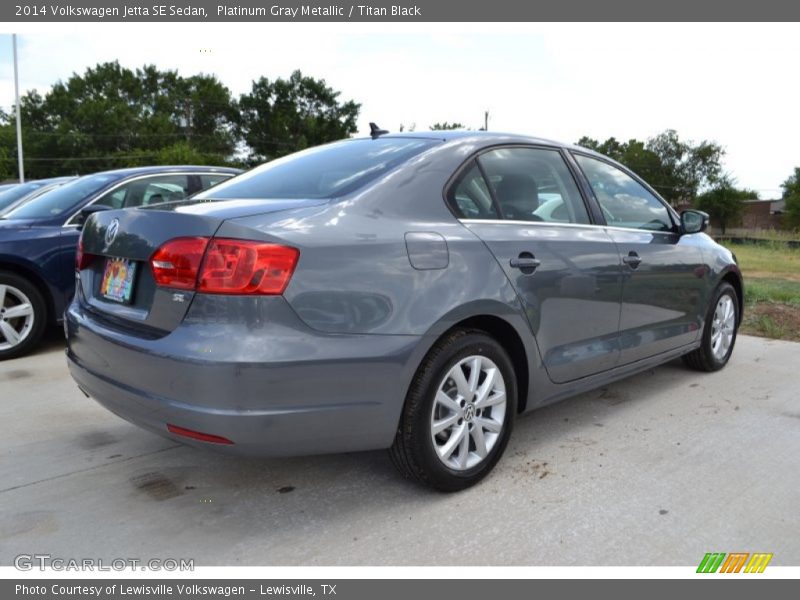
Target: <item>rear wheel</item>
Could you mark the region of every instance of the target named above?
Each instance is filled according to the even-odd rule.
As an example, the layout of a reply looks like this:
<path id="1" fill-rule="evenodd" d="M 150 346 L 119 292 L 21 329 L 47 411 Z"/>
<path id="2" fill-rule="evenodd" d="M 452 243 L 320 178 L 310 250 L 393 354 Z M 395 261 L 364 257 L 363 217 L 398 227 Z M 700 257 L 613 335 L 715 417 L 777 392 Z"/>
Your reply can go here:
<path id="1" fill-rule="evenodd" d="M 26 279 L 13 273 L 0 271 L 0 360 L 15 358 L 28 352 L 38 344 L 45 330 L 46 320 L 46 307 L 43 297 L 37 288 Z"/>
<path id="2" fill-rule="evenodd" d="M 516 378 L 511 360 L 501 345 L 485 333 L 474 330 L 457 330 L 438 342 L 428 354 L 419 369 L 409 391 L 395 441 L 390 451 L 393 462 L 404 476 L 443 491 L 457 491 L 475 484 L 488 474 L 502 455 L 510 435 L 517 402 Z"/>
<path id="3" fill-rule="evenodd" d="M 685 363 L 692 368 L 703 371 L 712 372 L 723 368 L 727 363 L 732 353 L 737 333 L 739 312 L 738 297 L 734 289 L 730 284 L 723 282 L 716 290 L 708 312 L 701 342 L 701 346 L 683 357 Z"/>

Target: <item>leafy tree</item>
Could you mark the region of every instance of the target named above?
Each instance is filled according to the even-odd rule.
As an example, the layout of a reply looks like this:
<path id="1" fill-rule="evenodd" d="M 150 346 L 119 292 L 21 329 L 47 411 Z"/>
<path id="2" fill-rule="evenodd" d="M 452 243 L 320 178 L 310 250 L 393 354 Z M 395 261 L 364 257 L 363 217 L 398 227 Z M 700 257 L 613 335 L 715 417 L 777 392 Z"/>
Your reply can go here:
<path id="1" fill-rule="evenodd" d="M 783 198 L 786 202 L 787 219 L 789 227 L 800 227 L 800 167 L 795 167 L 794 172 L 782 185 L 783 191 Z"/>
<path id="2" fill-rule="evenodd" d="M 430 126 L 430 130 L 435 131 L 451 130 L 468 129 L 466 126 L 458 122 L 451 123 L 446 121 L 444 122 L 437 122 Z"/>
<path id="3" fill-rule="evenodd" d="M 27 176 L 32 178 L 69 173 L 81 173 L 145 163 L 159 164 L 161 151 L 181 142 L 196 155 L 206 156 L 204 162 L 225 163 L 237 149 L 238 110 L 229 90 L 213 76 L 199 74 L 185 79 L 175 71 L 160 71 L 153 65 L 134 70 L 121 67 L 118 62 L 107 62 L 88 69 L 82 75 L 74 74 L 65 81 L 59 81 L 43 96 L 34 90 L 20 98 Z M 16 158 L 16 147 L 9 148 L 2 130 L 8 128 L 0 125 L 0 157 L 9 152 Z"/>
<path id="4" fill-rule="evenodd" d="M 694 205 L 699 209 L 709 213 L 711 219 L 717 223 L 721 229 L 723 236 L 728 227 L 738 222 L 741 217 L 744 208 L 743 201 L 758 198 L 757 192 L 753 190 L 735 188 L 734 182 L 729 176 L 725 175 L 716 182 L 713 187 L 698 196 Z"/>
<path id="5" fill-rule="evenodd" d="M 17 178 L 16 141 L 16 135 L 13 124 L 8 114 L 0 108 L 0 182 Z"/>
<path id="6" fill-rule="evenodd" d="M 693 202 L 701 189 L 707 188 L 715 183 L 721 174 L 721 159 L 724 153 L 722 147 L 713 142 L 704 141 L 699 143 L 681 141 L 675 130 L 668 130 L 644 142 L 634 139 L 622 143 L 613 137 L 602 142 L 586 137 L 581 138 L 577 144 L 595 150 L 625 165 L 644 179 L 669 201 L 674 204 L 683 201 Z"/>
<path id="7" fill-rule="evenodd" d="M 661 161 L 661 166 L 667 176 L 673 183 L 672 197 L 693 201 L 696 197 L 701 186 L 714 184 L 721 175 L 722 170 L 720 162 L 724 152 L 721 146 L 713 142 L 703 141 L 697 144 L 681 141 L 674 130 L 668 130 L 647 141 L 647 149 L 658 155 Z"/>
<path id="8" fill-rule="evenodd" d="M 240 131 L 243 139 L 251 149 L 250 162 L 256 162 L 277 158 L 296 151 L 320 144 L 344 138 L 356 132 L 356 121 L 361 105 L 351 100 L 339 102 L 340 93 L 327 86 L 326 81 L 307 77 L 297 70 L 287 79 L 278 78 L 273 81 L 263 77 L 253 82 L 251 92 L 240 97 L 239 102 L 241 113 Z"/>

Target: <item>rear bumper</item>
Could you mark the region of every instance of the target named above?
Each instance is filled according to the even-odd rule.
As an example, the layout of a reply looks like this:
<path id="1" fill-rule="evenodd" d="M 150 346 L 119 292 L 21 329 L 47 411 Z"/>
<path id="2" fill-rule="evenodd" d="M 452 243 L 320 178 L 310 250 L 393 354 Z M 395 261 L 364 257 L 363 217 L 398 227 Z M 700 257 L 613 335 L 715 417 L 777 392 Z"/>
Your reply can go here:
<path id="1" fill-rule="evenodd" d="M 215 302 L 227 302 L 225 298 L 196 298 L 181 327 L 159 339 L 141 339 L 109 325 L 74 301 L 65 314 L 68 367 L 79 387 L 106 408 L 136 425 L 181 442 L 239 454 L 282 456 L 389 448 L 394 438 L 405 395 L 423 345 L 419 336 L 355 335 L 326 335 L 308 329 L 280 297 L 258 299 L 263 320 L 255 326 L 250 313 L 227 309 L 228 322 L 222 323 L 208 316 Z M 203 442 L 173 435 L 167 429 L 167 424 L 227 438 L 233 445 Z"/>

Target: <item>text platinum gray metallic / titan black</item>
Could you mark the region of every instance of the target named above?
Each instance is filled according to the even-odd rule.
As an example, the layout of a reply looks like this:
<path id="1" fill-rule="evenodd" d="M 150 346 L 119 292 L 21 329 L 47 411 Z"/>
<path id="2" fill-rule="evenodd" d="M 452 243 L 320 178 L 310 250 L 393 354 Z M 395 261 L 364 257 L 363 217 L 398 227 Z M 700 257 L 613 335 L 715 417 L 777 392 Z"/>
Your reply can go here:
<path id="1" fill-rule="evenodd" d="M 697 211 L 674 212 L 651 188 L 619 164 L 586 149 L 528 137 L 477 132 L 382 135 L 328 144 L 271 162 L 182 202 L 92 215 L 84 229 L 78 256 L 77 293 L 66 314 L 69 367 L 80 388 L 114 413 L 151 431 L 191 444 L 244 454 L 280 456 L 387 448 L 403 475 L 442 490 L 457 490 L 476 483 L 492 469 L 506 446 L 515 416 L 681 356 L 689 366 L 709 372 L 723 367 L 732 352 L 742 309 L 743 283 L 734 256 L 704 233 L 709 217 Z M 112 223 L 118 232 L 105 240 Z"/>

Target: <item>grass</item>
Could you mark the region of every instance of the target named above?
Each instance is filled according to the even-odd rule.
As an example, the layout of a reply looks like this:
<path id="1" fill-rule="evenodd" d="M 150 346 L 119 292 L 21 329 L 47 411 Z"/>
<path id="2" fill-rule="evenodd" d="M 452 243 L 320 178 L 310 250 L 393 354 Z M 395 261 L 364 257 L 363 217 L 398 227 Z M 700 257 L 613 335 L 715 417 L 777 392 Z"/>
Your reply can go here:
<path id="1" fill-rule="evenodd" d="M 800 341 L 800 249 L 788 247 L 785 243 L 775 240 L 756 244 L 736 244 L 723 242 L 736 256 L 745 279 L 745 316 L 741 328 L 742 333 L 777 339 Z"/>
<path id="2" fill-rule="evenodd" d="M 758 228 L 752 229 L 730 228 L 725 231 L 725 237 L 740 237 L 752 239 L 779 241 L 785 241 L 800 240 L 800 230 L 787 230 L 765 229 Z M 716 230 L 711 234 L 715 237 L 722 237 L 721 231 Z"/>
<path id="3" fill-rule="evenodd" d="M 791 248 L 779 241 L 768 241 L 763 243 L 753 244 L 737 244 L 726 242 L 721 242 L 735 254 L 745 278 L 783 279 L 800 282 L 800 248 Z"/>
<path id="4" fill-rule="evenodd" d="M 795 281 L 775 279 L 748 278 L 745 282 L 745 300 L 746 304 L 766 302 L 774 302 L 789 305 L 800 308 L 800 281 Z M 746 271 L 744 276 L 747 277 Z"/>

